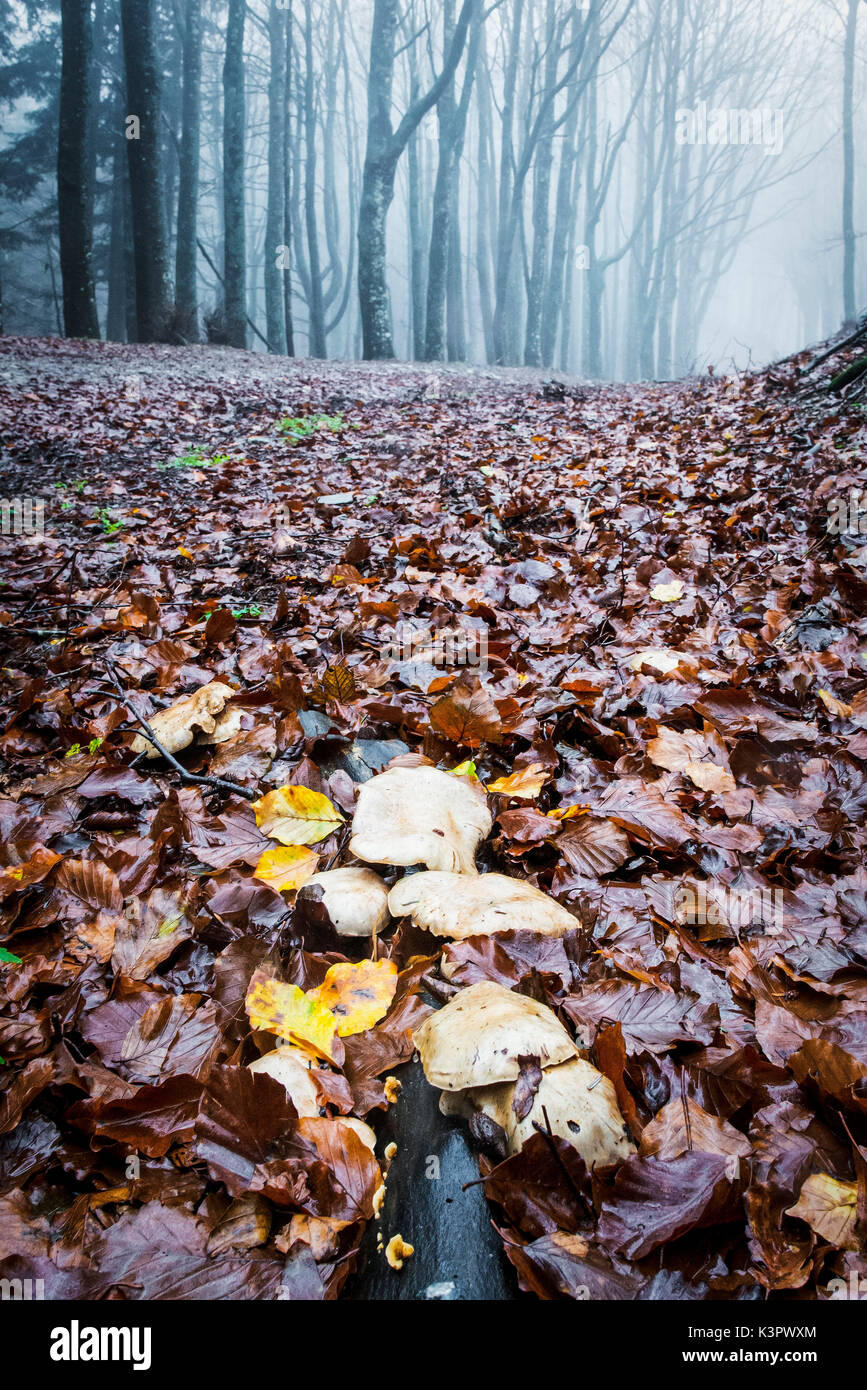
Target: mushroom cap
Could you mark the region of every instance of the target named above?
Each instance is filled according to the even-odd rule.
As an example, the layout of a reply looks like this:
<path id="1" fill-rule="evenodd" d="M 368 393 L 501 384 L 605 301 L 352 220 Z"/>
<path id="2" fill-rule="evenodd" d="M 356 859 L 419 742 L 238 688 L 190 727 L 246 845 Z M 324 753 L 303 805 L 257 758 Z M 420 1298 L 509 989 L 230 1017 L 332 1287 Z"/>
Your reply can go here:
<path id="1" fill-rule="evenodd" d="M 408 866 L 424 863 L 430 869 L 472 875 L 476 873 L 474 857 L 478 843 L 490 833 L 493 821 L 482 789 L 469 778 L 451 774 L 432 767 L 392 767 L 361 785 L 352 825 L 349 851 L 364 862 Z"/>
<path id="2" fill-rule="evenodd" d="M 546 1115 L 552 1133 L 569 1142 L 579 1153 L 588 1167 L 611 1165 L 635 1153 L 635 1146 L 629 1138 L 612 1082 L 588 1062 L 579 1057 L 545 1069 L 529 1113 L 519 1122 L 513 1110 L 515 1082 L 472 1089 L 458 1096 L 443 1094 L 440 1107 L 443 1113 L 469 1116 L 481 1110 L 504 1130 L 510 1153 L 516 1153 L 535 1131 L 534 1120 L 544 1127 Z"/>
<path id="3" fill-rule="evenodd" d="M 316 1085 L 310 1073 L 312 1063 L 310 1058 L 300 1049 L 290 1045 L 284 1045 L 252 1062 L 248 1068 L 253 1072 L 265 1072 L 282 1084 L 288 1093 L 299 1117 L 318 1117 L 320 1113 L 320 1104 Z"/>
<path id="4" fill-rule="evenodd" d="M 458 939 L 516 929 L 558 936 L 579 925 L 569 912 L 544 892 L 523 880 L 493 873 L 472 877 L 443 872 L 423 872 L 401 879 L 390 892 L 388 902 L 391 913 L 396 917 L 410 915 L 414 923 L 436 935 Z"/>
<path id="5" fill-rule="evenodd" d="M 218 718 L 235 692 L 231 687 L 221 681 L 213 681 L 201 687 L 191 695 L 181 698 L 168 708 L 157 713 L 150 720 L 150 727 L 154 735 L 168 752 L 173 754 L 186 748 L 192 743 L 197 732 L 207 735 L 213 735 L 218 724 Z M 148 760 L 158 759 L 162 754 L 140 733 L 132 740 L 131 748 L 137 754 L 145 753 Z M 225 725 L 229 737 L 234 730 L 231 722 Z"/>
<path id="6" fill-rule="evenodd" d="M 577 1047 L 552 1010 L 533 1000 L 490 981 L 482 981 L 463 990 L 413 1032 L 414 1043 L 420 1054 L 425 1076 L 430 1083 L 449 1091 L 459 1091 L 517 1079 L 520 1073 L 519 1057 L 536 1056 L 542 1066 L 562 1062 L 577 1054 Z"/>
<path id="7" fill-rule="evenodd" d="M 388 889 L 379 876 L 369 869 L 358 867 L 346 867 L 317 873 L 307 880 L 300 891 L 316 886 L 322 887 L 324 905 L 338 934 L 347 937 L 367 937 L 379 933 L 388 922 Z"/>

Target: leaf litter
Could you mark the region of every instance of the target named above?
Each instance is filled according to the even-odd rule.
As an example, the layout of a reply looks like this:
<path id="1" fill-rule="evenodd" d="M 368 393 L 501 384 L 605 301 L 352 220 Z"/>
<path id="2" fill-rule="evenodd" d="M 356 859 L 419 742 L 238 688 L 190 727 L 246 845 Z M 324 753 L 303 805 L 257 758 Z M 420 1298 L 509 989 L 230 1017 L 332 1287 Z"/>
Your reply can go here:
<path id="1" fill-rule="evenodd" d="M 0 1275 L 44 1278 L 47 1297 L 336 1299 L 347 1283 L 384 1177 L 370 1140 L 430 1010 L 425 980 L 450 996 L 491 983 L 552 1011 L 627 1131 L 615 1163 L 584 1162 L 564 1117 L 535 1119 L 552 1074 L 522 1051 L 502 1114 L 518 1151 L 480 1149 L 481 1177 L 521 1289 L 540 1298 L 826 1298 L 831 1280 L 867 1275 L 867 873 L 867 545 L 827 532 L 828 498 L 863 484 L 864 418 L 856 406 L 809 403 L 796 390 L 801 358 L 752 375 L 649 386 L 548 385 L 533 373 L 287 363 L 208 350 L 4 340 L 0 408 L 5 493 L 46 498 L 45 533 L 3 537 L 0 927 Z M 420 862 L 438 874 L 497 873 L 539 891 L 573 919 L 554 934 L 525 930 L 513 915 L 471 936 L 386 918 L 378 900 Z M 353 827 L 358 788 L 400 768 L 434 768 L 465 784 L 445 844 L 434 823 L 389 827 L 389 792 Z M 330 871 L 365 867 L 375 926 L 335 928 L 325 903 Z"/>

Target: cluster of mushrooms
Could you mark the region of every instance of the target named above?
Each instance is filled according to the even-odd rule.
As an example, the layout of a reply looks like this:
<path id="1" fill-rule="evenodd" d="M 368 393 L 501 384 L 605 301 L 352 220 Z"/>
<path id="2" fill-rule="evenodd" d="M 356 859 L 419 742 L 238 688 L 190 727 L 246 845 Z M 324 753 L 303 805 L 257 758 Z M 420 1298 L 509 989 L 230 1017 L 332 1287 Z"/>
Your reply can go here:
<path id="1" fill-rule="evenodd" d="M 492 830 L 493 821 L 484 791 L 475 779 L 442 771 L 430 765 L 394 766 L 360 786 L 349 848 L 355 858 L 377 866 L 426 867 L 399 880 L 391 890 L 371 868 L 341 867 L 312 876 L 300 894 L 318 887 L 331 923 L 342 937 L 369 937 L 378 934 L 391 918 L 408 918 L 437 937 L 459 939 L 519 929 L 558 937 L 575 926 L 575 919 L 551 897 L 527 882 L 494 873 L 479 875 L 474 864 L 477 847 Z M 516 1153 L 538 1127 L 571 1143 L 588 1166 L 612 1164 L 634 1152 L 612 1083 L 585 1058 L 551 1008 L 493 982 L 480 982 L 463 989 L 412 1034 L 428 1082 L 442 1089 L 441 1113 L 468 1117 L 481 1112 L 501 1128 L 509 1152 Z M 311 1061 L 298 1049 L 287 1045 L 251 1064 L 283 1082 L 300 1115 L 318 1115 L 317 1089 L 310 1074 Z M 537 1061 L 541 1074 L 530 1108 L 515 1102 L 516 1085 L 529 1058 Z M 373 1148 L 374 1132 L 361 1121 L 346 1121 Z"/>

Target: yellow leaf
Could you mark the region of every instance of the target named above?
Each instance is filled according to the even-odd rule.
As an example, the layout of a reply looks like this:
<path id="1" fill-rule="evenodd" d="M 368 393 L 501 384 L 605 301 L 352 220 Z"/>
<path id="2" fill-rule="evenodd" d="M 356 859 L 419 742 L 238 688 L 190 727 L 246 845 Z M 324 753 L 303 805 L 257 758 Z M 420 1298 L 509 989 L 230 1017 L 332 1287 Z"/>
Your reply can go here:
<path id="1" fill-rule="evenodd" d="M 256 971 L 252 976 L 246 997 L 245 1004 L 252 1028 L 264 1030 L 309 1049 L 330 1061 L 334 1060 L 333 1049 L 336 1026 L 336 1019 L 329 1009 L 312 996 L 307 994 L 297 986 L 273 979 L 261 971 Z"/>
<path id="2" fill-rule="evenodd" d="M 461 763 L 450 771 L 452 776 L 464 776 L 473 781 L 479 782 L 477 770 L 477 766 L 474 760 L 470 759 Z"/>
<path id="3" fill-rule="evenodd" d="M 316 989 L 309 991 L 307 997 L 330 1010 L 337 1021 L 337 1030 L 340 1038 L 367 1031 L 385 1016 L 395 993 L 398 971 L 394 961 L 385 959 L 377 961 L 364 960 L 356 964 L 339 963 L 330 967 L 322 984 Z"/>
<path id="4" fill-rule="evenodd" d="M 838 1248 L 855 1250 L 859 1247 L 855 1231 L 857 1208 L 857 1189 L 855 1184 L 838 1181 L 825 1172 L 808 1176 L 801 1189 L 797 1204 L 787 1210 L 787 1214 L 802 1219 L 822 1238 Z"/>
<path id="5" fill-rule="evenodd" d="M 678 600 L 682 597 L 684 588 L 682 580 L 675 580 L 670 583 L 656 585 L 651 591 L 651 598 L 660 602 L 674 602 Z"/>
<path id="6" fill-rule="evenodd" d="M 518 798 L 534 799 L 540 792 L 549 775 L 541 764 L 535 763 L 488 784 L 488 790 L 498 794 Z"/>
<path id="7" fill-rule="evenodd" d="M 253 874 L 278 892 L 296 891 L 316 872 L 320 857 L 308 848 L 295 846 L 287 846 L 264 852 L 258 862 Z"/>
<path id="8" fill-rule="evenodd" d="M 188 560 L 192 561 L 194 557 L 191 551 L 183 546 L 179 546 L 177 549 L 177 553 Z"/>
<path id="9" fill-rule="evenodd" d="M 852 713 L 852 706 L 838 699 L 830 692 L 824 689 L 818 689 L 818 696 L 831 714 L 838 717 L 849 717 Z"/>
<path id="10" fill-rule="evenodd" d="M 327 797 L 302 786 L 289 785 L 271 792 L 253 804 L 258 826 L 264 834 L 284 845 L 312 845 L 326 838 L 343 823 L 344 818 Z"/>

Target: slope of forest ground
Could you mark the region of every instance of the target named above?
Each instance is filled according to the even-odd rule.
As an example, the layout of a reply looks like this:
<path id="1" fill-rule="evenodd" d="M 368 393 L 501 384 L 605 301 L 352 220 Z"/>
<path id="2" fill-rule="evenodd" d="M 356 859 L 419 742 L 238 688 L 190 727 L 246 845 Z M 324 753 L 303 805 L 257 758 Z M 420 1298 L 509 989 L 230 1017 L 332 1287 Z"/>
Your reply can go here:
<path id="1" fill-rule="evenodd" d="M 865 484 L 863 409 L 803 391 L 798 359 L 750 376 L 604 388 L 532 373 L 298 362 L 214 349 L 143 348 L 0 339 L 0 464 L 4 497 L 45 499 L 44 531 L 3 537 L 0 936 L 0 1275 L 45 1279 L 47 1297 L 335 1298 L 344 1286 L 379 1184 L 378 1166 L 324 1133 L 343 1114 L 376 1121 L 395 1096 L 382 1083 L 413 1055 L 410 1031 L 427 1013 L 422 980 L 443 998 L 465 983 L 491 978 L 550 1004 L 613 1082 L 637 1152 L 615 1169 L 589 1174 L 565 1142 L 538 1134 L 513 1159 L 481 1154 L 492 1213 L 523 1288 L 542 1297 L 690 1298 L 825 1297 L 832 1278 L 867 1275 L 867 874 L 862 865 L 867 805 L 867 549 L 857 531 L 828 533 L 829 505 Z M 248 798 L 292 783 L 327 794 L 346 820 L 315 848 L 321 867 L 345 864 L 355 782 L 412 754 L 451 769 L 470 760 L 483 784 L 515 775 L 490 801 L 496 824 L 479 865 L 536 882 L 574 913 L 575 931 L 557 940 L 515 932 L 448 945 L 451 984 L 437 973 L 442 942 L 406 925 L 387 930 L 378 946 L 401 970 L 388 1016 L 352 1038 L 328 1083 L 326 1120 L 297 1120 L 279 1085 L 243 1067 L 264 1048 L 244 1014 L 246 988 L 257 967 L 309 989 L 347 946 L 252 872 L 266 848 Z M 235 688 L 236 732 L 216 748 L 201 741 L 177 756 L 188 771 L 223 783 L 192 783 L 161 761 L 133 761 L 134 710 L 145 719 L 215 678 Z M 487 668 L 441 666 L 434 628 L 484 634 Z M 405 629 L 430 634 L 414 651 Z"/>

